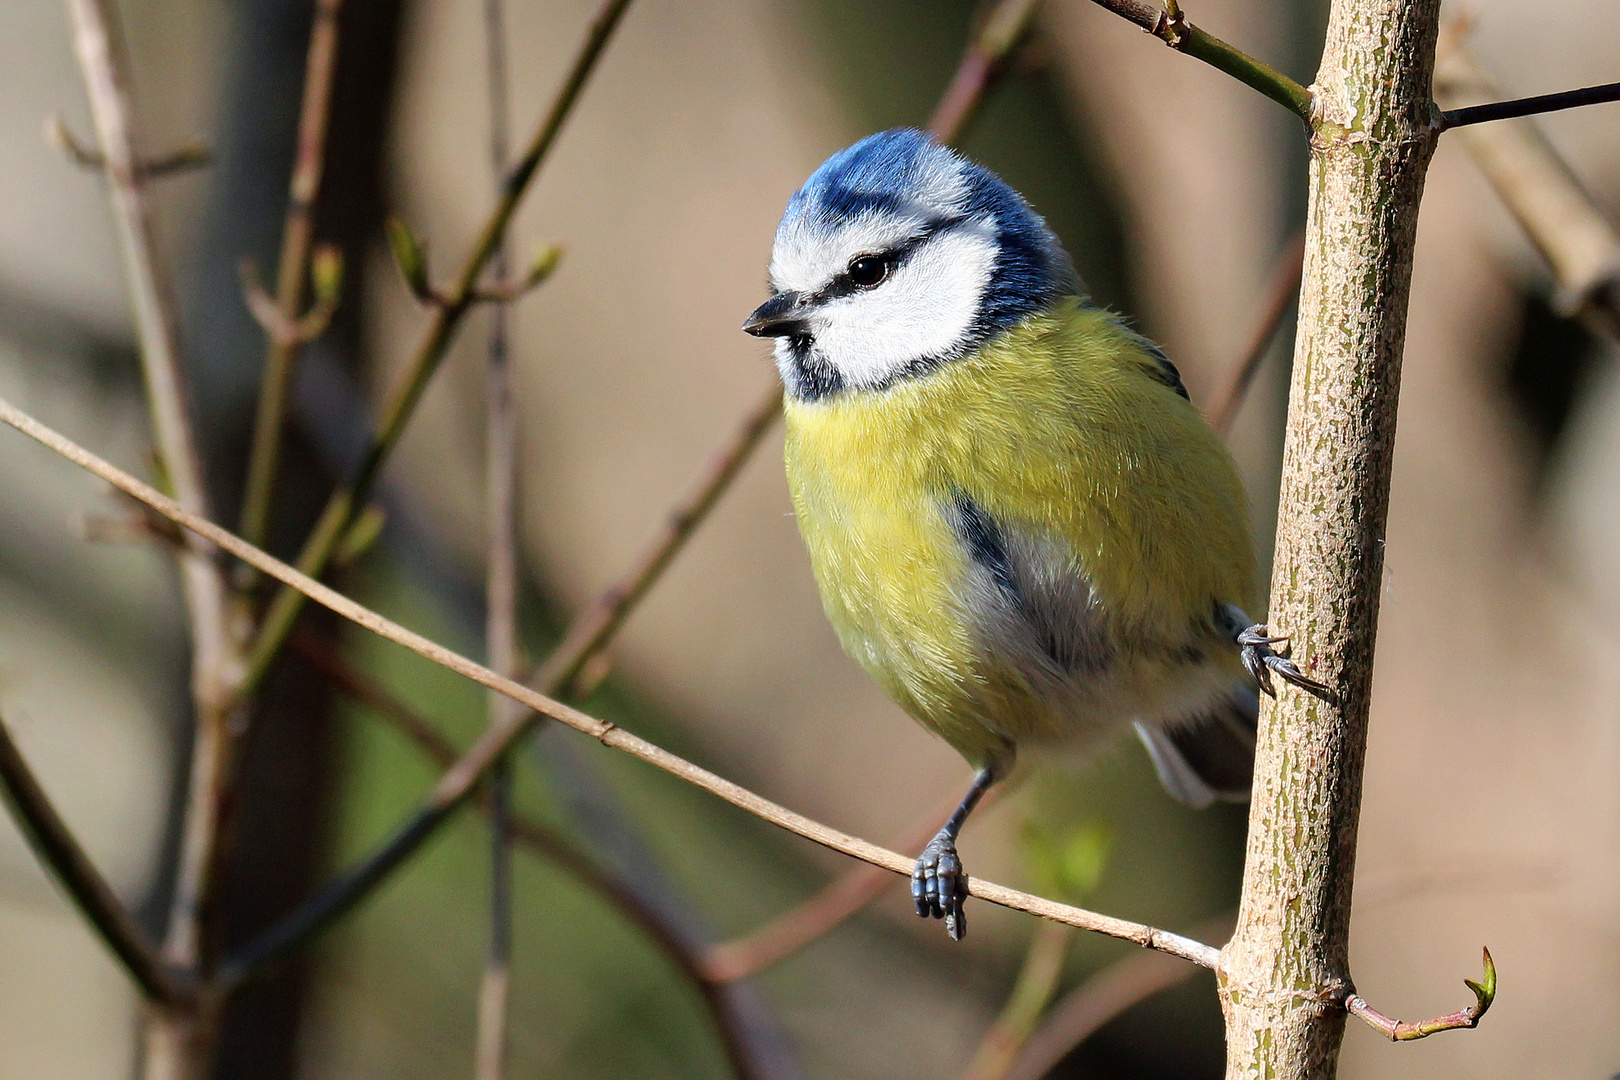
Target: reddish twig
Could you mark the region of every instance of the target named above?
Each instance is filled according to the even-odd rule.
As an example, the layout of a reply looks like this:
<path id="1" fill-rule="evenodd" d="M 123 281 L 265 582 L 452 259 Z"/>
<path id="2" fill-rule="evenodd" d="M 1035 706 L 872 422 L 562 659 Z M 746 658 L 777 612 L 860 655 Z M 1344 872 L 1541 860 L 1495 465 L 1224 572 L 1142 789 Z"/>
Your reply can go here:
<path id="1" fill-rule="evenodd" d="M 1208 411 L 1209 422 L 1219 434 L 1226 437 L 1245 400 L 1260 366 L 1271 350 L 1277 334 L 1298 299 L 1303 269 L 1304 235 L 1303 229 L 1286 248 L 1275 264 L 1264 294 L 1259 316 L 1244 356 L 1235 367 L 1225 390 Z"/>
<path id="2" fill-rule="evenodd" d="M 998 0 L 973 37 L 948 86 L 926 127 L 940 143 L 954 143 L 971 120 L 988 92 L 1003 72 L 1007 58 L 1028 33 L 1039 0 Z"/>
<path id="3" fill-rule="evenodd" d="M 1445 1031 L 1474 1028 L 1493 1003 L 1497 985 L 1496 970 L 1488 949 L 1483 949 L 1483 974 L 1481 982 L 1465 978 L 1465 985 L 1476 995 L 1474 1004 L 1452 1013 L 1416 1023 L 1399 1021 L 1376 1010 L 1362 998 L 1352 992 L 1347 993 L 1342 1000 L 1342 1007 L 1394 1041 L 1412 1041 Z"/>

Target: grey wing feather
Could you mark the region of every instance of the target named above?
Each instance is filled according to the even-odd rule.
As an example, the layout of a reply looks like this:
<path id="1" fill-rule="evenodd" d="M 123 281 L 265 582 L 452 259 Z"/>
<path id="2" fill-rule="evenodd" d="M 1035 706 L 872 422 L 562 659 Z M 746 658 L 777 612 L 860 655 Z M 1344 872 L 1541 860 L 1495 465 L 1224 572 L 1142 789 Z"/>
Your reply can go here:
<path id="1" fill-rule="evenodd" d="M 1165 728 L 1138 722 L 1134 728 L 1148 752 L 1160 781 L 1171 796 L 1200 810 L 1217 801 L 1245 802 L 1250 798 L 1258 707 L 1256 692 L 1246 685 L 1238 685 L 1222 703 L 1203 716 Z"/>

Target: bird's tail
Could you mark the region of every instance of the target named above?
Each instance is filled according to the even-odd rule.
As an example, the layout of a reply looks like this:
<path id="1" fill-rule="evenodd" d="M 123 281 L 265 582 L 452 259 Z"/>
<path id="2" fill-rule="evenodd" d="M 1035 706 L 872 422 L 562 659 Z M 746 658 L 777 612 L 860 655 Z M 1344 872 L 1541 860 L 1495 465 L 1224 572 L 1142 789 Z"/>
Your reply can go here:
<path id="1" fill-rule="evenodd" d="M 1160 781 L 1171 796 L 1199 810 L 1217 801 L 1245 802 L 1250 798 L 1259 698 L 1250 686 L 1239 685 L 1215 708 L 1203 716 L 1166 727 L 1138 722 L 1134 728 L 1148 751 Z"/>

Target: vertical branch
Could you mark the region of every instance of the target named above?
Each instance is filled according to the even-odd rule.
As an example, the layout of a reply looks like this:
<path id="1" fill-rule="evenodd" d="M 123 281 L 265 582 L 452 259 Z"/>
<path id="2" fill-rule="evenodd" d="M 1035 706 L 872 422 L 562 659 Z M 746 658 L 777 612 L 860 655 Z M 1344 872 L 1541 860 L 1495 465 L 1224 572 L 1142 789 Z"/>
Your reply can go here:
<path id="1" fill-rule="evenodd" d="M 290 329 L 298 324 L 306 290 L 313 245 L 315 203 L 324 171 L 325 148 L 338 46 L 338 16 L 343 0 L 316 0 L 307 60 L 295 155 L 278 265 L 275 303 L 279 325 Z M 285 417 L 287 395 L 297 355 L 306 342 L 299 333 L 267 333 L 268 345 L 252 440 L 240 530 L 243 538 L 262 547 L 272 503 Z"/>
<path id="2" fill-rule="evenodd" d="M 1295 650 L 1336 693 L 1332 704 L 1293 690 L 1262 710 L 1238 930 L 1223 953 L 1219 972 L 1228 1043 L 1227 1077 L 1332 1078 L 1345 1016 L 1349 914 L 1399 381 L 1419 201 L 1436 134 L 1430 91 L 1440 0 L 1334 0 L 1316 92 L 1305 266 L 1290 404 L 1270 615 L 1275 631 L 1291 635 Z"/>
<path id="3" fill-rule="evenodd" d="M 488 666 L 506 676 L 519 676 L 516 613 L 517 571 L 517 428 L 509 354 L 508 305 L 500 299 L 492 301 L 486 372 L 487 424 L 486 463 L 486 510 L 489 536 L 486 599 L 486 649 Z M 512 946 L 511 763 L 503 759 L 489 775 L 491 837 L 490 916 L 488 947 L 478 1002 L 474 1080 L 500 1080 L 504 1071 Z M 503 0 L 484 0 L 488 90 L 490 157 L 497 198 L 509 165 L 509 133 L 505 21 Z M 513 712 L 513 704 L 493 691 L 487 695 L 490 726 L 498 725 Z M 491 262 L 496 277 L 504 282 L 509 272 L 509 242 L 503 235 Z"/>
<path id="4" fill-rule="evenodd" d="M 157 456 L 177 502 L 194 514 L 208 513 L 205 480 L 193 433 L 181 377 L 176 310 L 168 277 L 159 255 L 138 152 L 139 143 L 127 62 L 112 0 L 67 0 L 75 47 L 97 133 L 134 316 Z M 218 852 L 230 742 L 229 711 L 241 668 L 238 644 L 229 632 L 227 587 L 222 571 L 204 547 L 190 538 L 177 556 L 193 646 L 191 680 L 196 726 L 180 842 L 180 857 L 163 956 L 167 963 L 196 974 L 204 963 L 205 918 Z M 205 1009 L 152 1009 L 147 1030 L 147 1076 L 164 1078 L 200 1075 L 213 1038 L 212 1012 Z"/>

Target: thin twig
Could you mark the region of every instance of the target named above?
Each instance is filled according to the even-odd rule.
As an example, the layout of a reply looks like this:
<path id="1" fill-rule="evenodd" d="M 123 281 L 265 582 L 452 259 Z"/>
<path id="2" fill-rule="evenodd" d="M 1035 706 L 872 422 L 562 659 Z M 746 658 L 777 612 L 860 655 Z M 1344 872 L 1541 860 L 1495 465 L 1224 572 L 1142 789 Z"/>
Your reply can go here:
<path id="1" fill-rule="evenodd" d="M 456 808 L 467 799 L 495 761 L 531 728 L 537 716 L 549 717 L 713 793 L 745 811 L 831 849 L 909 877 L 915 860 L 849 835 L 779 805 L 616 726 L 532 690 L 391 621 L 181 507 L 171 499 L 0 398 L 0 420 L 224 550 L 347 619 L 481 685 L 509 697 L 530 710 L 489 729 L 447 770 L 421 805 L 389 840 L 279 925 L 245 948 L 223 966 L 222 977 L 229 986 L 329 924 L 407 857 Z M 967 892 L 986 901 L 1177 955 L 1199 965 L 1214 967 L 1220 956 L 1215 948 L 1163 930 L 1062 904 L 980 879 L 970 879 Z"/>
<path id="2" fill-rule="evenodd" d="M 1413 1023 L 1396 1020 L 1376 1010 L 1362 998 L 1352 992 L 1345 995 L 1342 1004 L 1345 1009 L 1394 1041 L 1412 1041 L 1445 1031 L 1471 1029 L 1475 1027 L 1494 1001 L 1497 979 L 1494 963 L 1488 949 L 1483 949 L 1483 976 L 1480 982 L 1465 978 L 1464 983 L 1475 995 L 1475 1002 L 1464 1009 L 1428 1020 Z"/>
<path id="3" fill-rule="evenodd" d="M 487 662 L 492 669 L 513 679 L 520 675 L 517 634 L 517 424 L 509 350 L 508 303 L 499 299 L 491 304 L 486 370 L 486 516 L 488 531 L 485 640 Z M 490 897 L 488 943 L 478 999 L 474 1080 L 501 1080 L 504 1073 L 510 996 L 513 937 L 511 762 L 503 758 L 491 772 L 488 784 L 488 814 L 490 822 Z M 505 17 L 503 0 L 485 0 L 484 9 L 490 157 L 497 198 L 509 164 L 509 133 Z M 508 699 L 493 693 L 488 695 L 488 726 L 497 726 L 514 708 Z M 509 243 L 503 236 L 490 263 L 496 279 L 505 282 L 509 273 Z"/>
<path id="4" fill-rule="evenodd" d="M 291 328 L 299 323 L 313 247 L 315 205 L 324 170 L 327 133 L 338 51 L 339 15 L 343 0 L 317 0 L 311 28 L 295 154 L 277 272 L 275 307 L 281 324 Z M 270 333 L 252 438 L 240 530 L 249 542 L 262 546 L 271 512 L 285 420 L 286 400 L 298 354 L 308 339 L 303 335 Z"/>
<path id="5" fill-rule="evenodd" d="M 1620 81 L 1585 88 L 1448 110 L 1442 113 L 1438 125 L 1441 131 L 1475 124 L 1530 116 L 1597 104 L 1620 101 Z"/>
<path id="6" fill-rule="evenodd" d="M 1298 298 L 1303 268 L 1304 234 L 1302 229 L 1285 248 L 1275 264 L 1264 295 L 1259 317 L 1243 357 L 1235 368 L 1224 392 L 1208 411 L 1209 422 L 1218 433 L 1225 437 L 1247 397 L 1260 365 L 1271 351 L 1276 336 Z"/>
<path id="7" fill-rule="evenodd" d="M 522 198 L 549 153 L 631 0 L 606 0 L 595 17 L 559 91 L 524 152 L 505 179 L 501 197 L 480 232 L 445 303 L 435 309 L 433 319 L 406 372 L 382 406 L 380 424 L 352 475 L 333 493 L 296 562 L 302 572 L 315 578 L 324 572 L 352 520 L 365 505 L 382 466 L 399 439 L 432 375 L 444 358 L 465 314 L 478 302 L 478 286 L 488 264 L 495 255 Z M 296 589 L 282 588 L 271 603 L 249 654 L 243 693 L 258 685 L 288 634 L 305 600 Z"/>
<path id="8" fill-rule="evenodd" d="M 999 0 L 974 35 L 951 81 L 938 104 L 927 126 L 940 143 L 953 144 L 973 117 L 986 94 L 1003 72 L 1007 58 L 1027 34 L 1039 0 Z"/>
<path id="9" fill-rule="evenodd" d="M 118 232 L 139 342 L 154 439 L 164 475 L 179 504 L 195 515 L 207 516 L 206 483 L 191 424 L 180 368 L 176 309 L 168 276 L 161 263 L 137 149 L 138 142 L 127 61 L 111 0 L 67 0 L 78 60 L 84 77 Z M 228 714 L 240 673 L 239 649 L 230 629 L 226 583 L 219 566 L 196 545 L 190 543 L 178 556 L 193 645 L 191 682 L 197 723 L 180 845 L 181 853 L 164 953 L 170 963 L 193 969 L 203 960 L 203 921 L 217 861 L 230 741 Z"/>
<path id="10" fill-rule="evenodd" d="M 0 787 L 12 816 L 40 860 L 140 988 L 147 1000 L 171 1006 L 191 1000 L 193 993 L 184 976 L 170 968 L 85 853 L 28 766 L 3 719 L 0 719 Z"/>
<path id="11" fill-rule="evenodd" d="M 689 493 L 667 513 L 665 525 L 629 571 L 601 594 L 594 604 L 574 619 L 561 642 L 530 682 L 551 696 L 573 697 L 579 676 L 615 635 L 634 608 L 664 572 L 739 473 L 781 412 L 781 389 L 773 379 L 772 385 L 743 419 L 732 439 L 717 453 Z"/>
<path id="12" fill-rule="evenodd" d="M 1098 972 L 1063 997 L 1048 1013 L 1011 1063 L 1002 1080 L 1042 1080 L 1078 1045 L 1113 1019 L 1145 999 L 1183 983 L 1195 970 L 1161 953 L 1140 953 L 1125 957 Z M 1194 932 L 1198 937 L 1222 940 L 1229 937 L 1236 917 L 1229 915 L 1198 927 Z"/>
<path id="13" fill-rule="evenodd" d="M 532 818 L 513 812 L 508 823 L 514 842 L 558 866 L 584 888 L 600 897 L 640 930 L 701 997 L 737 1075 L 743 1078 L 763 1077 L 766 1071 L 750 1057 L 749 1020 L 723 985 L 709 974 L 699 952 L 657 904 L 647 903 L 639 891 L 617 877 L 566 837 Z M 443 769 L 452 766 L 459 753 L 434 723 L 418 714 L 374 678 L 347 662 L 337 644 L 319 639 L 308 631 L 295 631 L 289 645 L 299 657 L 373 714 L 387 722 Z M 487 815 L 492 811 L 488 793 L 478 799 L 478 805 Z"/>
<path id="14" fill-rule="evenodd" d="M 1188 22 L 1179 9 L 1171 13 L 1139 0 L 1092 0 L 1099 6 L 1133 23 L 1173 48 L 1213 66 L 1289 109 L 1307 125 L 1311 124 L 1312 97 L 1310 91 L 1285 75 Z"/>
<path id="15" fill-rule="evenodd" d="M 1557 291 L 1555 302 L 1563 313 L 1582 316 L 1596 332 L 1620 340 L 1620 233 L 1581 185 L 1570 168 L 1533 120 L 1527 118 L 1465 130 L 1460 137 L 1494 190 L 1551 269 Z M 1458 105 L 1497 94 L 1462 42 L 1466 29 L 1454 24 L 1444 32 L 1434 91 L 1442 104 Z"/>

